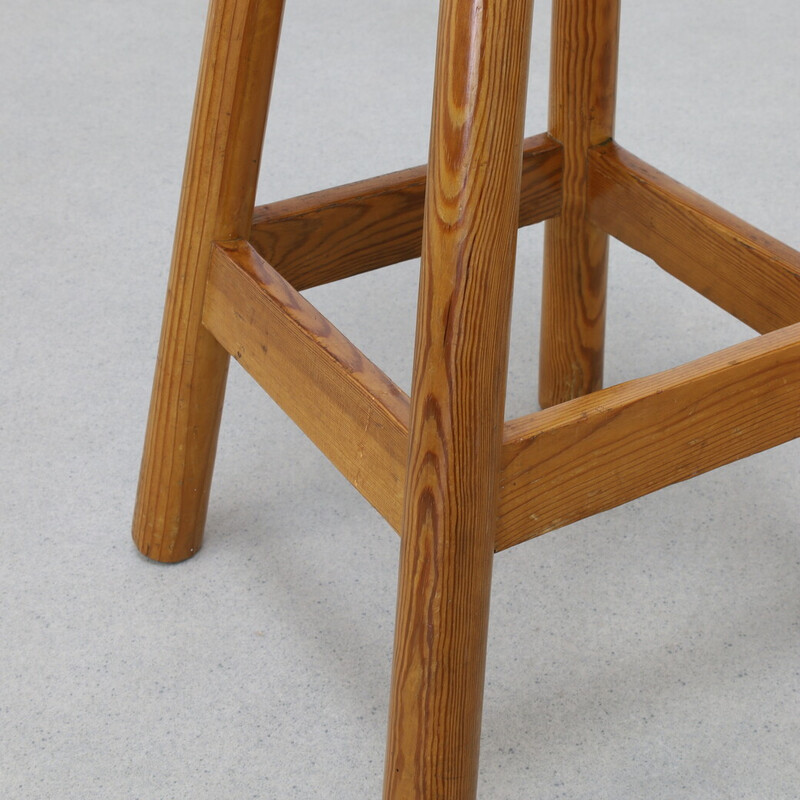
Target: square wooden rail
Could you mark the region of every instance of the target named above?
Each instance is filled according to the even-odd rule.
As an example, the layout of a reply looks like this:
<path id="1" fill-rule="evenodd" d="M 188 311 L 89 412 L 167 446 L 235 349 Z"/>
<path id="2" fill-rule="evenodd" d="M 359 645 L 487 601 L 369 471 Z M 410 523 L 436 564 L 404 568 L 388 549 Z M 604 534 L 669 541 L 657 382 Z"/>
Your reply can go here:
<path id="1" fill-rule="evenodd" d="M 501 550 L 658 489 L 800 436 L 800 254 L 730 215 L 613 144 L 593 148 L 590 161 L 590 218 L 603 230 L 653 259 L 663 268 L 764 335 L 666 371 L 613 386 L 505 423 L 496 550 Z M 399 533 L 401 524 L 409 428 L 409 398 L 297 291 L 420 256 L 426 169 L 421 167 L 261 207 L 256 212 L 250 241 L 236 240 L 214 246 L 202 322 Z M 519 219 L 521 226 L 549 219 L 561 209 L 561 146 L 545 134 L 526 139 Z"/>

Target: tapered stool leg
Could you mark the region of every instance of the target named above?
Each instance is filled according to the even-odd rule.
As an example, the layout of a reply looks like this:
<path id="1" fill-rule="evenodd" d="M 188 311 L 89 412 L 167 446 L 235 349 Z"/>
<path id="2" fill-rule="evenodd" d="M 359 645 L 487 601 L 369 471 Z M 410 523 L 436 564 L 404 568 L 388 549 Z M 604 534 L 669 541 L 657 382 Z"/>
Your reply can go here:
<path id="1" fill-rule="evenodd" d="M 539 399 L 542 406 L 547 407 L 593 391 L 602 387 L 608 236 L 586 220 L 588 148 L 607 140 L 613 135 L 618 47 L 619 0 L 554 0 L 549 121 L 549 133 L 562 143 L 564 156 L 562 213 L 545 224 L 545 245 L 540 355 Z"/>
<path id="2" fill-rule="evenodd" d="M 228 365 L 228 355 L 200 323 L 212 241 L 248 236 L 253 212 L 257 177 L 282 13 L 283 0 L 212 0 L 209 10 L 160 343 L 133 524 L 133 539 L 144 554 L 161 561 L 177 562 L 194 554 L 201 546 Z"/>
<path id="3" fill-rule="evenodd" d="M 502 433 L 512 285 L 518 213 L 522 138 L 532 0 L 443 0 L 441 5 L 414 368 L 409 454 L 400 563 L 397 620 L 384 796 L 388 800 L 463 800 L 475 798 L 490 588 Z"/>

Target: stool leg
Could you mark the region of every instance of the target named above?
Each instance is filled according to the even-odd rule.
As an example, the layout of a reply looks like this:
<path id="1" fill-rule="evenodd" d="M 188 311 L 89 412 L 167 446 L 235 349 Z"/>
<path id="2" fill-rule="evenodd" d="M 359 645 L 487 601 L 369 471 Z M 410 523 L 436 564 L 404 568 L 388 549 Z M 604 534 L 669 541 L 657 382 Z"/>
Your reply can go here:
<path id="1" fill-rule="evenodd" d="M 619 8 L 620 0 L 554 0 L 549 121 L 550 134 L 562 143 L 564 150 L 563 202 L 561 215 L 545 223 L 545 244 L 540 356 L 539 400 L 543 408 L 594 391 L 602 386 L 608 236 L 585 219 L 587 198 L 587 149 L 612 137 L 615 105 Z"/>
<path id="2" fill-rule="evenodd" d="M 212 241 L 249 236 L 261 150 L 283 6 L 282 0 L 212 0 L 209 10 L 160 343 L 133 522 L 133 537 L 141 552 L 155 560 L 177 562 L 194 554 L 201 546 L 228 365 L 228 355 L 201 323 L 206 277 Z"/>
<path id="3" fill-rule="evenodd" d="M 387 800 L 464 800 L 475 797 L 501 442 L 502 438 L 511 299 L 518 213 L 522 139 L 532 0 L 443 0 L 441 5 L 412 394 L 410 446 L 399 575 L 398 603 L 384 795 Z"/>

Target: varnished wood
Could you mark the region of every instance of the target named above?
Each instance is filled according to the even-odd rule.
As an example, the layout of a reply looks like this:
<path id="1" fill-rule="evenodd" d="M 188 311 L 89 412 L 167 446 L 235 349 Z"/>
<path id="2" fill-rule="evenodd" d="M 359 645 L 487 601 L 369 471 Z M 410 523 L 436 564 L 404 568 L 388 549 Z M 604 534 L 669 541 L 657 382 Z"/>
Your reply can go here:
<path id="1" fill-rule="evenodd" d="M 619 0 L 555 0 L 549 134 L 522 140 L 532 0 L 441 0 L 429 168 L 422 167 L 252 209 L 282 10 L 281 0 L 211 0 L 134 523 L 136 544 L 150 557 L 173 562 L 194 554 L 201 543 L 229 352 L 241 363 L 402 536 L 384 800 L 475 800 L 493 552 L 800 435 L 800 256 L 632 157 L 613 143 Z M 645 253 L 682 280 L 766 335 L 660 374 L 601 390 L 607 243 L 609 233 Z M 303 289 L 422 255 L 412 397 L 408 397 L 297 292 Z M 540 401 L 549 409 L 503 424 L 516 229 L 546 219 Z"/>
<path id="2" fill-rule="evenodd" d="M 614 143 L 594 148 L 590 156 L 590 218 L 598 226 L 631 247 L 647 255 L 667 271 L 756 330 L 763 333 L 800 321 L 800 253 L 751 226 L 645 163 Z"/>
<path id="3" fill-rule="evenodd" d="M 400 529 L 408 440 L 409 401 L 407 396 L 337 330 L 245 242 L 236 242 L 214 248 L 205 302 L 204 324 L 348 479 L 396 530 Z"/>
<path id="4" fill-rule="evenodd" d="M 255 211 L 250 239 L 255 249 L 296 288 L 302 290 L 421 256 L 423 210 L 427 165 L 423 166 L 259 207 Z M 560 212 L 562 158 L 560 145 L 544 133 L 527 139 L 524 144 L 519 215 L 519 226 L 542 222 Z"/>
<path id="5" fill-rule="evenodd" d="M 518 215 L 524 108 L 532 2 L 518 1 L 444 0 L 441 4 L 432 126 L 412 393 L 410 443 L 399 575 L 398 602 L 384 795 L 386 800 L 469 800 L 476 792 L 480 726 L 508 346 L 511 295 Z"/>
<path id="6" fill-rule="evenodd" d="M 210 6 L 200 70 L 164 316 L 133 524 L 133 538 L 143 554 L 161 561 L 180 561 L 194 554 L 201 546 L 228 364 L 228 354 L 201 325 L 202 306 L 212 240 L 249 236 L 260 156 L 282 13 L 282 0 L 213 0 Z"/>
<path id="7" fill-rule="evenodd" d="M 626 502 L 656 490 L 800 436 L 800 324 L 796 324 L 664 372 L 611 387 L 507 424 L 503 449 L 498 550 Z"/>
<path id="8" fill-rule="evenodd" d="M 545 223 L 545 236 L 540 353 L 539 402 L 545 407 L 594 391 L 602 385 L 606 297 L 607 235 L 586 219 L 587 189 L 587 152 L 589 147 L 613 136 L 616 85 L 618 29 L 620 0 L 554 0 L 549 117 L 549 133 L 564 146 L 564 173 L 562 210 L 560 216 Z"/>

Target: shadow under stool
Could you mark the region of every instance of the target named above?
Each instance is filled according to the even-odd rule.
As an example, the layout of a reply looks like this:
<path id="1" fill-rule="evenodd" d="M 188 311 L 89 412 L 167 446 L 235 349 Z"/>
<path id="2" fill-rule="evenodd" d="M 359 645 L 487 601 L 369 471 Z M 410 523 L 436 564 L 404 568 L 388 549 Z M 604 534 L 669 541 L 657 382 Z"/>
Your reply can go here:
<path id="1" fill-rule="evenodd" d="M 493 553 L 800 435 L 800 255 L 677 183 L 621 148 L 613 138 L 620 0 L 554 0 L 549 131 L 523 138 L 532 0 L 441 0 L 428 165 L 255 208 L 255 193 L 281 21 L 283 0 L 211 0 L 198 85 L 133 527 L 135 543 L 150 558 L 171 563 L 191 557 L 201 546 L 229 358 L 232 354 L 402 536 L 384 796 L 389 800 L 462 800 L 475 797 Z M 602 389 L 608 235 L 636 249 L 759 333 L 756 338 L 664 372 Z M 411 396 L 406 395 L 300 294 L 300 290 L 422 256 Z M 545 222 L 539 412 L 506 422 L 504 412 L 514 261 L 518 226 Z"/>

